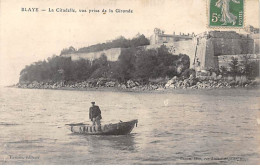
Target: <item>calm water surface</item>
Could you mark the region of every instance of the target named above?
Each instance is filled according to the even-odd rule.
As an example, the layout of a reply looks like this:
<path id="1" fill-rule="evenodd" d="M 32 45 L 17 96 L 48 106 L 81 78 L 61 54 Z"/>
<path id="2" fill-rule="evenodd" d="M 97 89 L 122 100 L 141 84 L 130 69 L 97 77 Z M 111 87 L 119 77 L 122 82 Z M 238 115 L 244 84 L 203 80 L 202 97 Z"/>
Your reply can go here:
<path id="1" fill-rule="evenodd" d="M 0 164 L 260 164 L 260 125 L 257 121 L 260 117 L 259 90 L 232 89 L 228 90 L 181 91 L 174 93 L 142 93 L 120 92 L 76 91 L 19 89 L 13 88 L 0 88 Z M 133 131 L 129 136 L 95 136 L 73 135 L 64 125 L 68 123 L 88 122 L 88 110 L 93 99 L 101 107 L 103 119 L 101 123 L 111 123 L 136 119 L 140 120 L 137 127 Z"/>

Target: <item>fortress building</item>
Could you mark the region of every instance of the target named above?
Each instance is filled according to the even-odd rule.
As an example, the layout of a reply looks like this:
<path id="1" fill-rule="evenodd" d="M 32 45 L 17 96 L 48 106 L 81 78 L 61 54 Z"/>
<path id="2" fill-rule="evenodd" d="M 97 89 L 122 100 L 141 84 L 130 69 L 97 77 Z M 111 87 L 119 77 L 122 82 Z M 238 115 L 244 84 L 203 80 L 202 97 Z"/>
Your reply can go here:
<path id="1" fill-rule="evenodd" d="M 208 31 L 210 32 L 205 32 L 197 35 L 194 39 L 195 43 L 194 60 L 190 60 L 193 62 L 191 67 L 193 67 L 196 71 L 205 70 L 212 68 L 218 68 L 222 66 L 227 66 L 233 56 L 241 60 L 242 60 L 244 56 L 248 55 L 255 60 L 259 58 L 259 34 L 239 34 L 234 31 Z"/>
<path id="2" fill-rule="evenodd" d="M 190 34 L 185 34 L 181 33 L 177 36 L 174 32 L 172 35 L 164 34 L 164 32 L 157 28 L 154 29 L 154 34 L 150 38 L 150 45 L 142 46 L 146 49 L 156 49 L 163 45 L 164 45 L 168 48 L 169 52 L 175 55 L 181 54 L 185 54 L 189 56 L 190 60 L 190 67 L 198 71 L 208 70 L 212 68 L 218 68 L 222 66 L 228 66 L 233 56 L 241 62 L 244 56 L 249 56 L 251 60 L 260 60 L 260 53 L 259 49 L 260 45 L 259 41 L 259 29 L 253 28 L 249 26 L 245 30 L 243 34 L 238 33 L 234 31 L 214 31 L 204 32 L 200 34 L 195 35 L 194 33 Z M 117 61 L 121 53 L 124 48 L 112 48 L 107 50 L 95 52 L 81 53 L 75 52 L 68 54 L 62 55 L 60 56 L 69 57 L 73 60 L 86 59 L 92 60 L 98 58 L 103 54 L 105 54 L 109 61 Z"/>
<path id="3" fill-rule="evenodd" d="M 161 30 L 157 28 L 154 29 L 154 33 L 150 38 L 150 43 L 151 45 L 158 44 L 171 43 L 175 42 L 188 40 L 192 40 L 192 39 L 194 35 L 194 33 L 190 34 L 188 34 L 180 33 L 179 35 L 175 34 L 175 32 L 172 33 L 174 34 L 164 34 L 164 31 Z"/>
<path id="4" fill-rule="evenodd" d="M 95 52 L 77 52 L 66 54 L 61 55 L 61 56 L 71 58 L 72 61 L 74 61 L 82 59 L 89 59 L 87 60 L 94 61 L 92 60 L 96 59 L 100 58 L 102 54 L 106 55 L 108 60 L 111 61 L 117 61 L 119 56 L 120 55 L 122 50 L 124 49 L 122 48 L 112 48 L 107 50 Z"/>

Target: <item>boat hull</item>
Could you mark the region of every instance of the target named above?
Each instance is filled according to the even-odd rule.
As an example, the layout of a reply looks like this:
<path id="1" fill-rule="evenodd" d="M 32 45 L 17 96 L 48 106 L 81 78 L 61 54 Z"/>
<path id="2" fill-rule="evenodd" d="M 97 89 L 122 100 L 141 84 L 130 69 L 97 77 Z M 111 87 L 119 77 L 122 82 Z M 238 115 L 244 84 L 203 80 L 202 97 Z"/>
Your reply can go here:
<path id="1" fill-rule="evenodd" d="M 99 126 L 93 126 L 81 123 L 79 124 L 68 124 L 70 127 L 71 132 L 79 134 L 94 135 L 124 135 L 128 134 L 133 130 L 134 126 L 137 126 L 138 120 L 134 120 L 126 122 L 121 122 L 114 124 L 107 124 Z"/>

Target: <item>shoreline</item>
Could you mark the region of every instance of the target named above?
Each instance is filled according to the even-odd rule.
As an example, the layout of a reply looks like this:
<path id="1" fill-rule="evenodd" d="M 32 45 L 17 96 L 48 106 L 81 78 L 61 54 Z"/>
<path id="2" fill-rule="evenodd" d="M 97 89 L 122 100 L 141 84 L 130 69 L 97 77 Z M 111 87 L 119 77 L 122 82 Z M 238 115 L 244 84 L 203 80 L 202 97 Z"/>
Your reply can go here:
<path id="1" fill-rule="evenodd" d="M 194 95 L 201 94 L 212 94 L 214 95 L 223 94 L 228 96 L 230 92 L 236 92 L 238 96 L 243 96 L 244 91 L 245 92 L 252 92 L 253 95 L 256 91 L 260 91 L 260 86 L 258 85 L 251 86 L 245 87 L 241 87 L 221 88 L 205 88 L 201 89 L 183 88 L 178 88 L 174 89 L 170 88 L 165 88 L 157 90 L 136 90 L 129 88 L 121 89 L 123 88 L 115 87 L 102 87 L 82 88 L 61 87 L 59 88 L 23 88 L 19 87 L 12 85 L 14 86 L 5 86 L 11 88 L 26 89 L 47 90 L 54 90 L 75 91 L 81 91 L 88 92 L 86 91 L 95 92 L 113 92 L 126 93 L 130 93 L 137 94 L 135 93 L 146 94 L 150 94 L 148 93 L 155 94 L 196 94 Z"/>
<path id="2" fill-rule="evenodd" d="M 246 78 L 237 78 L 225 79 L 221 77 L 203 77 L 197 78 L 193 75 L 189 75 L 191 76 L 188 78 L 179 77 L 175 76 L 170 79 L 166 79 L 162 78 L 148 83 L 142 83 L 132 80 L 131 79 L 123 83 L 110 79 L 104 78 L 94 79 L 83 81 L 65 81 L 53 82 L 55 81 L 39 82 L 35 81 L 31 82 L 21 82 L 16 84 L 8 87 L 22 88 L 29 89 L 37 89 L 60 90 L 67 90 L 90 91 L 108 91 L 117 92 L 150 93 L 161 93 L 180 92 L 192 90 L 224 90 L 236 88 L 248 88 L 246 89 L 255 88 L 259 88 L 260 84 L 260 77 L 253 80 L 249 80 Z"/>

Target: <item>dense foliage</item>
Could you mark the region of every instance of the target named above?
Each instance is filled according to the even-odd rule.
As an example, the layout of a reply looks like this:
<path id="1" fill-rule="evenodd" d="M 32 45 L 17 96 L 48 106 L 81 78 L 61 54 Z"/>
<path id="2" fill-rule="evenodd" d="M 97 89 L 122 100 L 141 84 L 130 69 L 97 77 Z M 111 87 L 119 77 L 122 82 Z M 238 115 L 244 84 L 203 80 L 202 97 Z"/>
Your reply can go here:
<path id="1" fill-rule="evenodd" d="M 126 48 L 142 46 L 151 44 L 150 43 L 149 40 L 143 35 L 139 35 L 131 39 L 126 39 L 125 37 L 121 36 L 120 37 L 109 42 L 96 44 L 86 47 L 80 48 L 77 50 L 73 47 L 71 47 L 64 49 L 61 51 L 61 55 L 64 54 L 75 53 L 73 52 L 81 53 L 85 53 L 101 51 L 113 48 Z"/>
<path id="2" fill-rule="evenodd" d="M 62 81 L 84 81 L 84 80 L 101 78 L 101 77 L 119 81 L 124 82 L 130 79 L 140 80 L 138 81 L 146 82 L 150 79 L 153 79 L 161 77 L 171 77 L 180 75 L 182 72 L 189 68 L 189 57 L 186 55 L 173 55 L 169 53 L 167 48 L 163 45 L 158 49 L 150 49 L 138 48 L 134 47 L 122 50 L 120 55 L 118 61 L 114 62 L 108 61 L 106 56 L 104 54 L 99 58 L 92 61 L 81 59 L 76 61 L 72 61 L 68 58 L 58 56 L 54 56 L 46 60 L 48 61 L 39 61 L 27 66 L 21 71 L 20 76 L 20 82 L 24 82 L 26 81 L 31 82 L 36 81 L 40 82 L 55 81 L 53 82 Z"/>
<path id="3" fill-rule="evenodd" d="M 233 57 L 232 56 L 231 61 L 228 66 L 229 67 L 223 67 L 223 66 L 219 68 L 220 73 L 224 76 L 231 76 L 235 77 L 236 76 L 241 76 L 243 75 L 250 79 L 252 79 L 258 76 L 259 76 L 259 61 L 255 60 L 256 61 L 250 61 L 250 57 L 246 55 L 243 58 L 243 60 L 239 62 L 237 58 Z"/>

